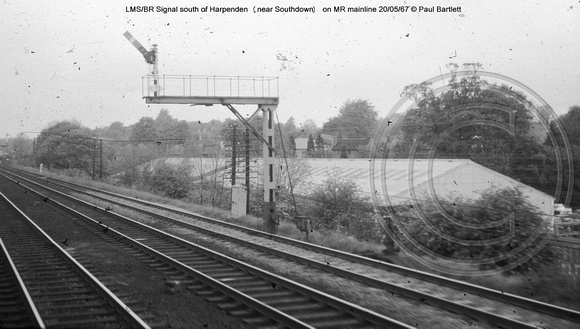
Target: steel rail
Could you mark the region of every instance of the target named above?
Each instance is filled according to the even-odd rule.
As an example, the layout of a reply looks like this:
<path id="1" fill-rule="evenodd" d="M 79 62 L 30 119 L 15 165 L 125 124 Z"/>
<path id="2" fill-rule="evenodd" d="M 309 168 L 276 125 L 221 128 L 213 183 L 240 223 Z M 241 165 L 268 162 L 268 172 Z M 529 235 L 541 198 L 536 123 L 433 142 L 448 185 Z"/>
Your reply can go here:
<path id="1" fill-rule="evenodd" d="M 43 321 L 24 283 L 7 249 L 4 244 L 3 240 L 0 237 L 0 244 L 3 254 L 7 261 L 10 266 L 10 270 L 12 274 L 18 283 L 17 286 L 18 289 L 24 297 L 26 301 L 26 307 L 28 311 L 31 316 L 32 324 L 36 328 L 47 328 Z"/>
<path id="2" fill-rule="evenodd" d="M 23 218 L 54 248 L 55 248 L 64 259 L 73 266 L 77 273 L 84 277 L 90 285 L 98 291 L 100 295 L 104 297 L 109 303 L 123 318 L 136 328 L 150 329 L 150 326 L 146 323 L 138 316 L 124 303 L 103 284 L 70 255 L 30 218 L 2 193 L 0 191 L 0 196 Z"/>
<path id="3" fill-rule="evenodd" d="M 175 223 L 191 229 L 196 230 L 213 237 L 217 236 L 222 239 L 227 240 L 259 250 L 263 252 L 294 261 L 332 274 L 336 274 L 371 286 L 408 297 L 429 305 L 438 306 L 451 311 L 468 315 L 468 316 L 495 324 L 502 327 L 532 329 L 537 327 L 523 322 L 499 316 L 489 312 L 454 302 L 438 297 L 373 278 L 368 276 L 359 274 L 339 268 L 330 266 L 321 262 L 274 249 L 239 238 L 222 233 L 217 232 L 172 218 L 171 218 L 113 200 L 102 197 L 89 194 L 90 195 L 127 208 L 132 210 L 141 212 L 175 224 Z M 80 193 L 87 193 L 78 188 L 66 187 L 67 188 Z"/>
<path id="4" fill-rule="evenodd" d="M 56 190 L 44 186 L 43 188 L 84 205 L 89 208 L 133 224 L 134 226 L 175 242 L 190 249 L 194 249 L 210 257 L 221 261 L 258 277 L 266 281 L 275 283 L 279 286 L 291 289 L 306 297 L 314 299 L 339 310 L 363 322 L 369 322 L 385 328 L 402 328 L 409 329 L 413 327 L 388 317 L 311 288 L 227 256 L 208 249 L 139 222 L 106 209 L 94 205 Z M 106 227 L 108 231 L 127 241 L 138 248 L 166 262 L 192 276 L 198 280 L 219 291 L 248 304 L 261 313 L 291 328 L 313 328 L 307 324 L 268 305 L 252 297 L 234 289 L 189 266 L 158 251 L 81 213 L 51 198 L 51 202 L 62 208 L 99 226 Z M 19 182 L 2 175 L 31 192 L 45 198 L 47 196 Z M 23 179 L 29 181 L 27 178 L 21 177 Z M 40 184 L 30 181 L 34 184 Z"/>
<path id="5" fill-rule="evenodd" d="M 580 312 L 555 305 L 538 301 L 523 297 L 480 286 L 430 273 L 380 261 L 357 255 L 281 236 L 273 235 L 268 233 L 234 224 L 221 221 L 197 214 L 169 207 L 139 199 L 70 182 L 60 181 L 67 184 L 120 198 L 200 220 L 238 230 L 253 235 L 285 243 L 306 249 L 381 269 L 394 272 L 412 277 L 429 282 L 453 288 L 466 292 L 496 300 L 502 302 L 506 302 L 523 308 L 550 315 L 576 322 L 580 322 Z M 59 184 L 53 177 L 49 182 L 66 187 L 62 184 Z M 32 173 L 26 172 L 28 174 L 32 175 Z"/>

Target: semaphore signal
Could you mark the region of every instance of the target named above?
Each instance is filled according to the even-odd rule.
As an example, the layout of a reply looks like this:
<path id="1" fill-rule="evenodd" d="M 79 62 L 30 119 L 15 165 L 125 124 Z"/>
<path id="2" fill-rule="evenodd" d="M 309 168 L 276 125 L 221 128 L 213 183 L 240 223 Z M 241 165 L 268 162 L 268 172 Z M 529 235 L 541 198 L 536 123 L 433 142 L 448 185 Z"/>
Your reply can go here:
<path id="1" fill-rule="evenodd" d="M 147 104 L 171 104 L 202 105 L 206 106 L 221 105 L 226 107 L 244 124 L 248 131 L 252 133 L 262 142 L 263 175 L 263 216 L 266 231 L 276 234 L 278 223 L 276 212 L 277 187 L 275 178 L 276 174 L 274 139 L 275 132 L 274 115 L 279 102 L 277 77 L 209 76 L 188 75 L 176 76 L 158 76 L 158 60 L 157 45 L 153 45 L 151 50 L 147 51 L 128 31 L 123 35 L 139 50 L 149 64 L 153 65 L 152 74 L 144 77 L 144 98 Z M 244 118 L 233 105 L 257 105 L 258 109 L 249 119 Z M 260 111 L 263 117 L 261 133 L 248 122 Z M 236 190 L 236 195 L 240 202 L 247 202 L 247 188 L 242 191 L 241 186 L 234 185 L 232 191 Z M 248 214 L 247 207 L 240 207 Z M 245 192 L 245 197 L 240 196 Z"/>

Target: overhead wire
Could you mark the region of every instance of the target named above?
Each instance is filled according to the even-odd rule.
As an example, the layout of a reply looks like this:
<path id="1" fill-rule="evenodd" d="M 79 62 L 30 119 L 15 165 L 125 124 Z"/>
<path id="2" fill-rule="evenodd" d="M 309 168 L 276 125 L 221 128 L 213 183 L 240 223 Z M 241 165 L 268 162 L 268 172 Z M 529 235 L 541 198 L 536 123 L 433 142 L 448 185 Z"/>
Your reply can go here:
<path id="1" fill-rule="evenodd" d="M 282 134 L 282 132 L 278 116 L 277 111 L 275 111 L 276 115 L 276 119 L 280 136 L 283 154 L 286 166 L 286 168 L 288 175 L 289 182 L 294 209 L 294 213 L 297 214 L 297 208 L 294 194 L 292 181 L 288 163 L 284 144 L 284 140 Z"/>

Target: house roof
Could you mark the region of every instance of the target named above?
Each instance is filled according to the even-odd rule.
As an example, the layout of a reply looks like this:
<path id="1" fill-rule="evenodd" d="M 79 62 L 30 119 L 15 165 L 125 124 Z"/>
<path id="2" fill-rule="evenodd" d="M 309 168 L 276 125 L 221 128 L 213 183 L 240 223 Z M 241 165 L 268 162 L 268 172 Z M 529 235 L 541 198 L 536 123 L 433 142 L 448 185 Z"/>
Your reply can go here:
<path id="1" fill-rule="evenodd" d="M 343 148 L 349 151 L 355 150 L 359 147 L 368 145 L 370 141 L 370 138 L 338 138 L 337 141 L 332 150 L 335 151 L 341 151 Z"/>

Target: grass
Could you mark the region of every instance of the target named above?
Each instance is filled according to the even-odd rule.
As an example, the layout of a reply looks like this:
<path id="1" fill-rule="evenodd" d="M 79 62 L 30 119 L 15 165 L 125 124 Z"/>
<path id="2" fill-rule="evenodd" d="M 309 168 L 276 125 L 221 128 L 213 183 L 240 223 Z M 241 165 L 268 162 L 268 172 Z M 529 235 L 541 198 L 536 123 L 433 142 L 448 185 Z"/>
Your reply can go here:
<path id="1" fill-rule="evenodd" d="M 475 277 L 463 277 L 458 279 L 475 284 L 525 297 L 566 307 L 580 310 L 580 284 L 574 281 L 574 277 L 561 273 L 561 268 L 550 268 L 538 273 L 532 273 L 525 275 L 511 275 L 499 274 Z M 183 209 L 196 214 L 254 229 L 262 230 L 262 219 L 252 216 L 246 216 L 238 218 L 233 217 L 229 211 L 218 208 L 198 205 L 183 201 L 163 197 L 144 191 L 112 185 L 105 182 L 94 181 L 87 177 L 72 177 L 55 172 L 43 172 L 48 176 L 121 194 L 152 202 L 168 205 Z M 383 245 L 364 241 L 360 241 L 341 233 L 330 231 L 315 231 L 310 234 L 309 242 L 315 244 L 351 253 L 369 255 L 369 254 L 382 255 Z M 402 254 L 388 257 L 395 264 L 447 276 L 425 267 L 410 257 Z M 304 240 L 305 233 L 299 231 L 291 221 L 282 221 L 277 229 L 279 235 L 299 240 Z M 134 213 L 130 211 L 121 211 L 125 215 L 131 218 Z M 38 172 L 29 168 L 22 168 L 32 172 Z M 446 262 L 445 267 L 454 266 Z M 460 270 L 467 270 L 463 266 Z"/>
<path id="2" fill-rule="evenodd" d="M 553 267 L 544 269 L 536 273 L 518 274 L 509 275 L 501 274 L 468 278 L 466 281 L 471 283 L 488 287 L 494 289 L 547 303 L 553 304 L 571 309 L 580 310 L 580 290 L 577 284 L 571 275 L 566 275 L 561 272 L 561 268 L 557 267 Z"/>
<path id="3" fill-rule="evenodd" d="M 262 219 L 254 216 L 233 217 L 229 211 L 215 207 L 203 206 L 180 200 L 164 197 L 145 191 L 120 186 L 112 185 L 105 181 L 93 181 L 90 177 L 84 176 L 72 177 L 54 170 L 51 172 L 43 171 L 44 175 L 66 181 L 96 188 L 111 192 L 125 195 L 147 201 L 173 206 L 193 213 L 234 224 L 258 230 L 263 230 Z M 309 242 L 315 244 L 347 252 L 359 254 L 366 254 L 373 253 L 381 256 L 384 246 L 380 244 L 357 240 L 344 234 L 331 231 L 315 231 L 310 234 L 309 238 Z M 304 240 L 305 234 L 299 231 L 293 222 L 287 220 L 283 220 L 278 227 L 278 234 L 282 236 L 299 240 Z M 37 173 L 37 171 L 29 168 L 21 168 L 28 171 Z"/>
<path id="4" fill-rule="evenodd" d="M 574 276 L 564 274 L 560 266 L 550 266 L 536 272 L 530 272 L 523 274 L 514 273 L 512 274 L 501 273 L 489 275 L 471 276 L 453 276 L 453 278 L 500 291 L 571 309 L 580 310 L 580 285 L 576 280 Z M 449 270 L 468 271 L 477 272 L 478 268 L 474 265 L 460 264 L 430 259 L 428 260 Z M 439 273 L 433 269 L 422 267 L 424 271 L 438 274 L 449 278 L 449 274 Z M 407 266 L 420 269 L 418 265 Z"/>

